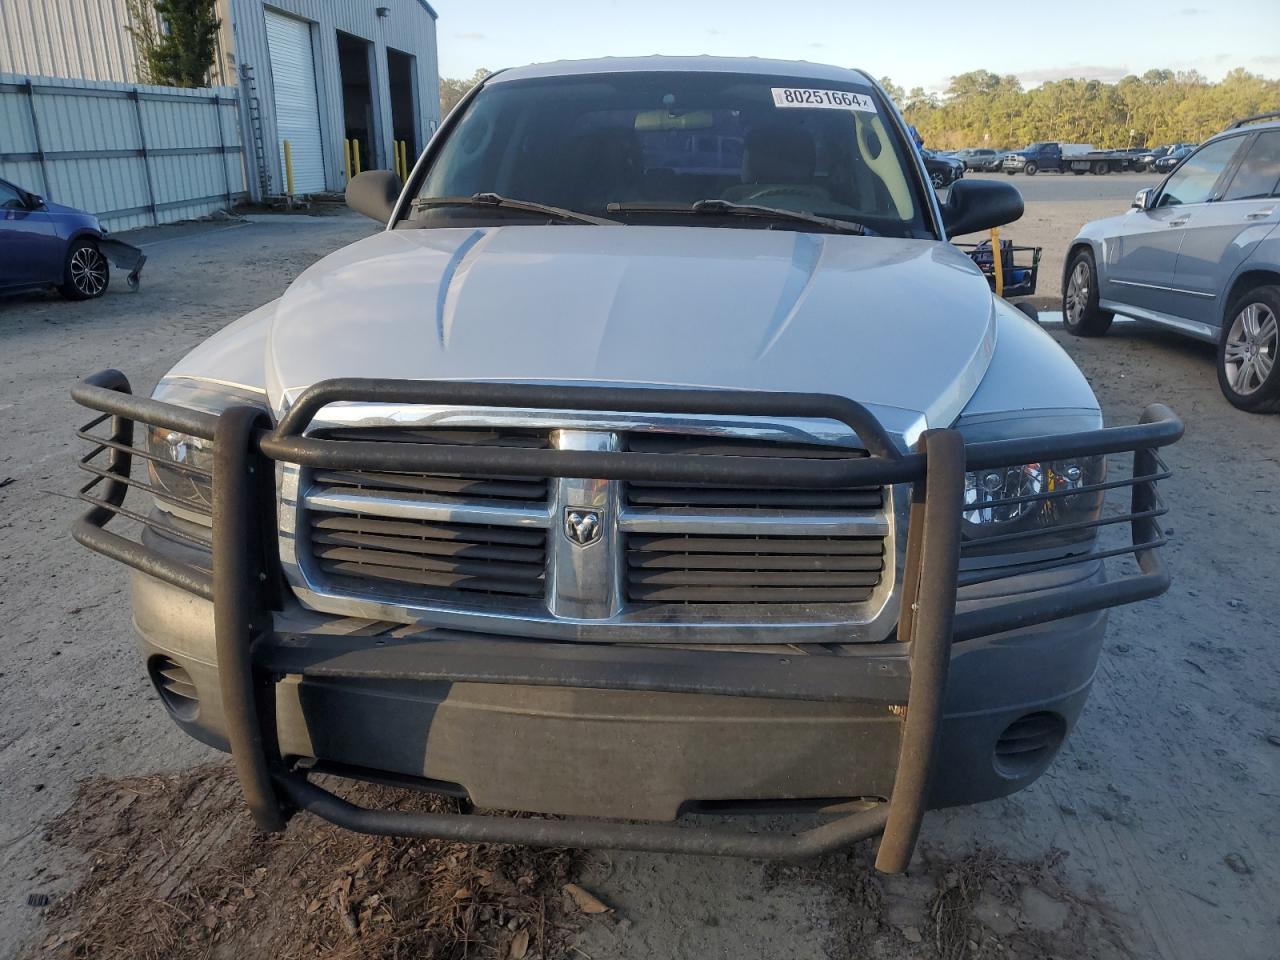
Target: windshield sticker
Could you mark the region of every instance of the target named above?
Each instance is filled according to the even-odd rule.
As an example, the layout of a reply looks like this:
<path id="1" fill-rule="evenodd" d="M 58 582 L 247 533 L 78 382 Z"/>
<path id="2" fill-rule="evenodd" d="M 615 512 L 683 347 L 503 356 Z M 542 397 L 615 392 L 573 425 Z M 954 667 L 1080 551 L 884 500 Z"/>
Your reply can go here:
<path id="1" fill-rule="evenodd" d="M 771 88 L 774 105 L 778 108 L 815 108 L 849 110 L 873 113 L 877 112 L 874 102 L 871 97 L 847 91 L 804 88 Z"/>

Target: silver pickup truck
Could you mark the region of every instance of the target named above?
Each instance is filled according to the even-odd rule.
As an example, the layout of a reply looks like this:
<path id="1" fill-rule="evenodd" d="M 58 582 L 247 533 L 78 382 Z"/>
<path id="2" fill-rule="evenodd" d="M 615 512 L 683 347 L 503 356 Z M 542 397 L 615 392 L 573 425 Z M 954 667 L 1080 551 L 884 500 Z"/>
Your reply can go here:
<path id="1" fill-rule="evenodd" d="M 272 831 L 301 809 L 369 834 L 798 858 L 878 835 L 880 869 L 905 869 L 926 808 L 998 798 L 1042 774 L 1080 714 L 1095 673 L 1109 608 L 1165 591 L 1156 483 L 1168 475 L 1157 450 L 1182 435 L 1178 418 L 1156 403 L 1134 425 L 1104 427 L 1097 400 L 1072 360 L 1032 320 L 992 294 L 981 271 L 947 239 L 1016 220 L 1023 201 L 1008 183 L 960 180 L 940 206 L 898 111 L 866 73 L 802 63 L 696 57 L 556 63 L 502 71 L 475 88 L 447 119 L 402 186 L 388 171 L 364 172 L 350 183 L 347 202 L 387 228 L 314 264 L 277 299 L 225 328 L 177 364 L 146 399 L 116 370 L 88 377 L 73 396 L 92 411 L 79 542 L 132 568 L 132 605 L 145 667 L 173 720 L 193 737 L 232 754 L 255 822 Z M 458 797 L 456 815 L 361 808 L 342 798 L 341 777 L 380 780 Z M 803 832 L 751 832 L 680 819 L 691 812 L 758 810 L 762 803 L 831 816 Z M 515 817 L 475 813 L 473 807 L 559 816 Z"/>

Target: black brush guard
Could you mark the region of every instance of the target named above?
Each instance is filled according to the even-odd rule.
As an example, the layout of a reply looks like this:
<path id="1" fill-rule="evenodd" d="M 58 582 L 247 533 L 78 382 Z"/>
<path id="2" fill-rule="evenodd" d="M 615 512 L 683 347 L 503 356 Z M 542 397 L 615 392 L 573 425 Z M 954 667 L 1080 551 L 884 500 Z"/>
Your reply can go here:
<path id="1" fill-rule="evenodd" d="M 306 390 L 274 430 L 261 410 L 240 406 L 215 416 L 132 395 L 123 373 L 104 370 L 72 390 L 76 402 L 102 414 L 77 434 L 95 446 L 80 464 L 93 475 L 80 496 L 92 506 L 74 526 L 74 537 L 86 547 L 213 602 L 218 664 L 228 740 L 247 803 L 262 830 L 278 831 L 299 808 L 356 832 L 453 840 L 791 859 L 809 857 L 882 834 L 876 866 L 887 873 L 905 871 L 921 826 L 942 713 L 952 643 L 1154 597 L 1170 583 L 1154 551 L 1164 544 L 1156 482 L 1170 475 L 1155 450 L 1180 438 L 1183 424 L 1166 406 L 1150 405 L 1137 425 L 1058 436 L 967 444 L 955 430 L 929 430 L 912 453 L 902 454 L 867 408 L 844 398 L 818 394 L 344 379 L 325 381 Z M 912 484 L 897 639 L 910 651 L 907 675 L 888 657 L 822 658 L 456 637 L 380 648 L 273 631 L 271 610 L 279 595 L 275 523 L 274 462 L 338 469 L 610 479 L 809 488 Z M 798 834 L 754 833 L 706 827 L 370 810 L 358 807 L 307 780 L 307 770 L 285 764 L 274 737 L 275 684 L 288 674 L 392 680 L 449 680 L 884 704 L 903 721 L 896 778 L 889 800 Z M 871 456 L 838 460 L 689 456 L 323 440 L 304 435 L 315 413 L 328 404 L 346 401 L 836 420 L 851 428 Z M 1132 485 L 1131 509 L 1124 517 L 1097 517 L 1085 526 L 1129 522 L 1132 541 L 1122 547 L 1035 565 L 1042 570 L 1125 554 L 1136 558 L 1139 574 L 1103 583 L 1062 588 L 956 613 L 965 470 L 1133 451 L 1132 477 L 1065 492 L 1030 494 L 1028 501 Z M 213 441 L 212 572 L 200 570 L 105 528 L 116 515 L 149 527 L 155 520 L 122 504 L 130 486 L 164 497 L 163 492 L 131 475 L 132 458 L 155 456 L 133 443 L 135 422 Z M 91 432 L 108 422 L 109 435 Z"/>

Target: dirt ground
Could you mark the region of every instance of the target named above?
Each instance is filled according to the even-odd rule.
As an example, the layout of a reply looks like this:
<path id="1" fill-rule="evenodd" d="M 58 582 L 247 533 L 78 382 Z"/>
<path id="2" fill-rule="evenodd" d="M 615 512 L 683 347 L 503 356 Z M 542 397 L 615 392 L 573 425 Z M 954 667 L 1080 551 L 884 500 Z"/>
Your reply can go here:
<path id="1" fill-rule="evenodd" d="M 1219 395 L 1209 348 L 1128 324 L 1098 342 L 1060 338 L 1092 381 L 1111 422 L 1130 421 L 1149 400 L 1165 399 L 1187 420 L 1187 438 L 1168 452 L 1175 476 L 1166 486 L 1173 588 L 1165 597 L 1114 613 L 1097 682 L 1078 729 L 1050 771 L 1031 788 L 1006 800 L 928 815 L 911 877 L 882 878 L 870 873 L 868 849 L 801 866 L 605 852 L 581 858 L 496 849 L 477 851 L 356 838 L 300 817 L 279 840 L 255 845 L 220 756 L 184 737 L 165 717 L 136 661 L 120 570 L 76 546 L 65 531 L 75 510 L 70 384 L 87 372 L 114 364 L 146 389 L 185 351 L 231 319 L 277 295 L 302 266 L 375 228 L 354 216 L 266 218 L 149 231 L 143 291 L 76 306 L 42 295 L 0 301 L 0 619 L 5 652 L 0 675 L 0 957 L 416 956 L 645 958 L 1068 957 L 1275 960 L 1280 918 L 1280 679 L 1274 561 L 1280 547 L 1280 418 L 1246 416 Z M 1007 234 L 1045 244 L 1048 273 L 1056 275 L 1064 246 L 1084 219 L 1122 211 L 1127 201 L 1086 196 L 1087 178 L 1073 178 L 1079 198 L 1028 202 L 1028 216 Z M 584 912 L 569 884 L 598 896 L 610 912 Z"/>

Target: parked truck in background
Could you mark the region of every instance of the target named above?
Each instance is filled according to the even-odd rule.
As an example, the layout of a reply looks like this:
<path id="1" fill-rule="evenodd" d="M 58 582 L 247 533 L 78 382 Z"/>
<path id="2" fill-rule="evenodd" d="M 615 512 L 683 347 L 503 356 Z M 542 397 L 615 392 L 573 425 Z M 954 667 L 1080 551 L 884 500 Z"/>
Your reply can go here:
<path id="1" fill-rule="evenodd" d="M 1006 154 L 1001 166 L 1005 173 L 1011 176 L 1019 172 L 1031 176 L 1041 171 L 1070 172 L 1080 176 L 1086 173 L 1103 174 L 1114 172 L 1121 172 L 1132 167 L 1134 156 L 1124 151 L 1099 151 L 1091 144 L 1048 142 L 1034 143 L 1022 150 Z"/>

